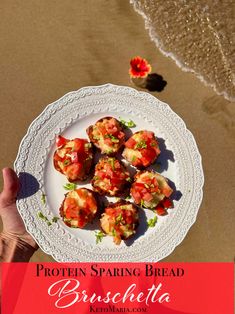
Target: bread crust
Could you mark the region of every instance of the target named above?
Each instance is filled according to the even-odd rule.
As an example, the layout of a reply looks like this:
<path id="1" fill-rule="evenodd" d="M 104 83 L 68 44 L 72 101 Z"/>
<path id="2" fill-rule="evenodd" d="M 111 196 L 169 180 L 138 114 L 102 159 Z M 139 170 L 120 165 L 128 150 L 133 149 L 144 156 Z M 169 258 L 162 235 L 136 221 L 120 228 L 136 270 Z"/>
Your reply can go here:
<path id="1" fill-rule="evenodd" d="M 115 156 L 119 150 L 120 150 L 123 145 L 125 141 L 125 135 L 123 138 L 119 139 L 119 142 L 117 146 L 116 144 L 110 145 L 110 152 L 104 151 L 103 150 L 100 144 L 100 140 L 94 138 L 93 133 L 94 128 L 97 124 L 98 123 L 104 123 L 104 120 L 109 120 L 114 119 L 118 127 L 120 132 L 123 132 L 123 129 L 121 124 L 116 118 L 107 116 L 100 119 L 93 125 L 89 126 L 86 130 L 86 132 L 90 140 L 96 148 L 97 147 L 100 151 L 101 149 L 101 153 L 104 153 L 109 156 Z"/>
<path id="2" fill-rule="evenodd" d="M 121 161 L 120 161 L 114 157 L 111 157 L 106 156 L 102 158 L 99 161 L 96 165 L 95 170 L 95 174 L 91 182 L 92 186 L 94 191 L 101 195 L 114 196 L 120 196 L 124 194 L 128 188 L 130 188 L 131 179 L 130 174 L 126 168 Z M 102 163 L 109 163 L 109 161 L 107 161 L 111 158 L 114 160 L 115 163 L 117 160 L 120 165 L 122 175 L 124 172 L 127 176 L 128 175 L 129 180 L 127 181 L 126 179 L 122 179 L 123 182 L 116 191 L 112 191 L 112 194 L 110 191 L 100 187 L 98 184 L 94 184 L 100 181 L 102 182 L 104 180 L 100 179 L 100 180 L 95 179 L 96 177 L 96 173 L 100 171 L 102 171 L 102 167 L 100 167 Z M 116 171 L 114 170 L 113 170 L 114 172 Z M 110 180 L 112 180 L 111 177 Z M 117 185 L 114 186 L 117 187 Z"/>

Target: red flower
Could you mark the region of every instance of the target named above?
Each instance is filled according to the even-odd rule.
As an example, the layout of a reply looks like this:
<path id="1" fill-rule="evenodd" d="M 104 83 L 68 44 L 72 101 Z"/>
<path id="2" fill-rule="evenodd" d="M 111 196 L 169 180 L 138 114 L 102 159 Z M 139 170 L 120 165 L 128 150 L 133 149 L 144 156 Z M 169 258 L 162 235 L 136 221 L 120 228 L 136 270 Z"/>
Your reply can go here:
<path id="1" fill-rule="evenodd" d="M 137 56 L 133 58 L 130 60 L 131 69 L 130 67 L 129 73 L 132 78 L 143 78 L 147 76 L 151 71 L 151 65 L 144 59 L 139 56 Z"/>

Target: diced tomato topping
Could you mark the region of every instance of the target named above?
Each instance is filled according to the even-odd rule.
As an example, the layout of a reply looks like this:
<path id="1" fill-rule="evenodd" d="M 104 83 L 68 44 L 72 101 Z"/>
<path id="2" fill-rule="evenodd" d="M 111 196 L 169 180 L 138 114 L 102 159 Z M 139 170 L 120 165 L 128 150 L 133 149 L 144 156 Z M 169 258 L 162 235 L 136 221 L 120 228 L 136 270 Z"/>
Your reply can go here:
<path id="1" fill-rule="evenodd" d="M 132 195 L 136 203 L 139 204 L 141 201 L 141 194 L 139 192 L 132 189 L 131 192 Z"/>
<path id="2" fill-rule="evenodd" d="M 77 163 L 78 161 L 78 152 L 72 152 L 71 155 L 71 160 L 73 163 Z"/>
<path id="3" fill-rule="evenodd" d="M 73 198 L 71 198 L 67 197 L 64 202 L 64 207 L 67 209 L 68 208 L 72 209 L 70 208 L 77 207 L 77 203 L 75 199 Z"/>
<path id="4" fill-rule="evenodd" d="M 107 131 L 104 125 L 100 124 L 99 124 L 98 128 L 99 132 L 103 135 L 107 134 Z"/>
<path id="5" fill-rule="evenodd" d="M 78 207 L 74 207 L 72 208 L 68 208 L 66 211 L 66 217 L 69 218 L 73 218 L 71 219 L 75 218 L 78 218 L 79 216 L 78 211 L 79 213 L 79 211 Z"/>
<path id="6" fill-rule="evenodd" d="M 115 174 L 111 167 L 107 167 L 106 170 L 106 176 L 110 178 L 112 178 L 114 175 Z"/>
<path id="7" fill-rule="evenodd" d="M 97 172 L 97 177 L 99 177 L 99 179 L 104 180 L 102 179 L 106 178 L 106 173 L 102 171 L 98 171 L 100 172 Z"/>
<path id="8" fill-rule="evenodd" d="M 109 145 L 113 145 L 113 143 L 111 139 L 112 138 L 105 138 L 104 141 L 105 144 Z"/>
<path id="9" fill-rule="evenodd" d="M 126 141 L 125 146 L 128 148 L 134 148 L 134 146 L 135 146 L 137 142 L 132 138 L 132 137 L 127 140 L 129 141 Z"/>
<path id="10" fill-rule="evenodd" d="M 133 188 L 136 190 L 141 190 L 145 188 L 145 187 L 144 183 L 135 182 L 133 185 Z"/>
<path id="11" fill-rule="evenodd" d="M 69 141 L 67 139 L 59 135 L 56 139 L 56 145 L 57 147 L 61 147 L 67 143 Z"/>
<path id="12" fill-rule="evenodd" d="M 117 133 L 118 129 L 116 126 L 107 126 L 106 128 L 108 133 L 113 135 L 113 134 Z"/>
<path id="13" fill-rule="evenodd" d="M 147 157 L 151 160 L 155 159 L 156 155 L 156 153 L 154 149 L 152 148 L 147 148 L 149 149 L 145 149 L 141 150 L 141 153 L 143 157 Z"/>
<path id="14" fill-rule="evenodd" d="M 83 228 L 84 227 L 86 223 L 85 219 L 81 216 L 80 216 L 78 220 L 78 226 L 79 228 Z"/>
<path id="15" fill-rule="evenodd" d="M 88 197 L 87 199 L 86 197 L 86 202 L 87 204 L 90 209 L 93 209 L 97 207 L 96 202 L 94 198 L 95 197 Z"/>
<path id="16" fill-rule="evenodd" d="M 133 223 L 133 219 L 132 216 L 126 216 L 125 219 L 126 223 L 128 224 L 132 224 Z M 132 215 L 132 213 L 130 214 Z"/>
<path id="17" fill-rule="evenodd" d="M 143 200 L 147 201 L 147 202 L 152 200 L 153 198 L 152 194 L 150 193 L 145 193 L 143 196 Z"/>
<path id="18" fill-rule="evenodd" d="M 156 153 L 157 157 L 161 152 L 158 146 L 152 146 L 152 149 L 154 149 Z"/>
<path id="19" fill-rule="evenodd" d="M 156 208 L 156 211 L 158 215 L 163 216 L 168 214 L 166 210 L 166 208 L 165 210 L 163 206 L 162 208 L 161 204 L 159 207 L 159 204 Z"/>
<path id="20" fill-rule="evenodd" d="M 169 197 L 172 193 L 172 189 L 170 187 L 166 187 L 162 189 L 162 193 L 167 197 Z"/>
<path id="21" fill-rule="evenodd" d="M 154 133 L 151 131 L 147 131 L 146 134 L 147 132 L 147 136 L 149 139 L 153 139 L 154 137 Z"/>
<path id="22" fill-rule="evenodd" d="M 148 166 L 150 164 L 151 160 L 149 157 L 143 157 L 140 159 L 143 165 L 144 166 Z"/>
<path id="23" fill-rule="evenodd" d="M 158 187 L 158 182 L 156 177 L 154 177 L 152 181 L 153 184 L 157 187 Z"/>
<path id="24" fill-rule="evenodd" d="M 166 208 L 173 208 L 173 204 L 172 200 L 171 200 L 168 198 L 164 198 L 161 202 L 165 209 Z"/>
<path id="25" fill-rule="evenodd" d="M 115 186 L 119 185 L 123 183 L 123 179 L 117 177 L 113 177 L 111 180 L 111 184 L 115 185 Z"/>
<path id="26" fill-rule="evenodd" d="M 130 163 L 134 166 L 138 166 L 142 164 L 140 159 L 138 158 L 135 159 L 135 160 Z"/>
<path id="27" fill-rule="evenodd" d="M 117 136 L 119 139 L 123 139 L 125 136 L 124 132 L 120 131 Z"/>
<path id="28" fill-rule="evenodd" d="M 82 140 L 84 139 L 76 139 L 78 138 L 74 139 L 74 150 L 80 152 L 84 150 L 84 145 L 87 141 Z"/>
<path id="29" fill-rule="evenodd" d="M 56 153 L 54 155 L 54 160 L 57 161 L 61 161 L 61 157 Z"/>
<path id="30" fill-rule="evenodd" d="M 66 172 L 66 174 L 70 179 L 75 180 L 81 171 L 83 166 L 81 165 L 83 164 L 77 163 L 73 163 L 73 164 L 68 166 Z"/>
<path id="31" fill-rule="evenodd" d="M 112 208 L 106 208 L 105 211 L 107 214 L 111 216 L 115 214 L 116 213 L 116 209 Z"/>
<path id="32" fill-rule="evenodd" d="M 116 160 L 114 164 L 115 168 L 116 169 L 120 169 L 121 167 L 120 163 L 118 163 L 120 162 Z"/>

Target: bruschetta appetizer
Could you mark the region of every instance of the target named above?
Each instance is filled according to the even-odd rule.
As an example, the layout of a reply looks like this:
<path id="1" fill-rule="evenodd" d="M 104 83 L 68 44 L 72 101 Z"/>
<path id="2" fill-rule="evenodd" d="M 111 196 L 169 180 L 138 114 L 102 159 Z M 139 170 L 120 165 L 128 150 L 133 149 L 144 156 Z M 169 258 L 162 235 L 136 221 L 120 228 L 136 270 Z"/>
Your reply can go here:
<path id="1" fill-rule="evenodd" d="M 131 181 L 130 174 L 124 166 L 119 160 L 114 157 L 109 157 L 107 156 L 100 159 L 95 168 L 95 173 L 92 182 L 93 189 L 101 195 L 107 195 L 114 196 L 121 195 L 125 190 L 128 185 Z"/>
<path id="2" fill-rule="evenodd" d="M 112 117 L 106 117 L 97 121 L 95 124 L 91 126 L 86 130 L 90 140 L 101 152 L 102 154 L 113 155 L 118 152 L 119 149 L 121 148 L 125 141 L 125 135 L 123 131 L 123 129 L 119 121 L 116 119 Z"/>
<path id="3" fill-rule="evenodd" d="M 105 234 L 112 236 L 115 244 L 119 245 L 122 239 L 125 240 L 134 234 L 135 234 L 139 221 L 138 214 L 138 210 L 136 206 L 130 202 L 122 200 L 116 203 L 111 203 L 107 208 L 106 206 L 105 211 L 102 215 L 101 220 L 100 218 L 101 227 Z"/>
<path id="4" fill-rule="evenodd" d="M 97 202 L 93 191 L 85 188 L 81 188 L 69 192 L 66 194 L 62 204 L 60 208 L 60 215 L 67 226 L 74 228 L 84 228 L 85 225 L 93 220 L 95 215 L 97 211 Z"/>
<path id="5" fill-rule="evenodd" d="M 58 136 L 56 141 L 57 149 L 54 154 L 54 165 L 55 169 L 65 175 L 70 182 L 81 181 L 85 180 L 88 176 L 90 172 L 93 160 L 93 153 L 92 144 L 87 141 L 86 139 L 82 139 L 76 138 L 72 140 L 69 140 L 61 136 Z"/>
<path id="6" fill-rule="evenodd" d="M 164 208 L 162 209 L 173 207 L 173 203 L 169 198 L 173 191 L 168 184 L 167 179 L 158 173 L 151 171 L 140 171 L 135 175 L 134 180 L 135 180 L 131 187 L 131 196 L 133 197 L 135 204 L 145 208 L 153 209 L 158 210 L 156 209 Z"/>
<path id="7" fill-rule="evenodd" d="M 125 142 L 125 148 L 122 155 L 130 164 L 138 168 L 143 168 L 147 167 L 153 163 L 154 163 L 160 153 L 160 151 L 158 143 L 153 132 L 151 131 L 142 130 L 135 133 Z"/>

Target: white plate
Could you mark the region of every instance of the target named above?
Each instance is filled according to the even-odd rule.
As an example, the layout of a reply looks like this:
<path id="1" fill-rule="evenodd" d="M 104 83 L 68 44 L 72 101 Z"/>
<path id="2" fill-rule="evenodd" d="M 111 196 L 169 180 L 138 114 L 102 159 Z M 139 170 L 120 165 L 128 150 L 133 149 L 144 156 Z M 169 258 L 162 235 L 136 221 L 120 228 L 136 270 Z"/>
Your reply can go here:
<path id="1" fill-rule="evenodd" d="M 26 135 L 21 143 L 15 165 L 15 169 L 20 175 L 23 188 L 17 202 L 18 209 L 29 233 L 33 236 L 43 251 L 53 256 L 56 261 L 71 261 L 158 261 L 170 254 L 177 245 L 181 242 L 196 219 L 197 214 L 203 195 L 202 189 L 204 180 L 200 156 L 193 135 L 187 129 L 182 119 L 171 110 L 169 106 L 147 93 L 139 92 L 132 88 L 108 84 L 101 86 L 84 88 L 67 94 L 57 101 L 49 105 L 30 126 Z M 117 118 L 132 119 L 137 125 L 132 131 L 145 129 L 154 131 L 160 141 L 162 153 L 158 160 L 162 163 L 159 171 L 173 182 L 176 188 L 174 204 L 176 208 L 168 210 L 168 215 L 160 217 L 154 228 L 146 229 L 146 220 L 154 215 L 150 210 L 140 210 L 141 221 L 135 237 L 117 246 L 113 242 L 111 237 L 105 237 L 101 243 L 96 244 L 95 231 L 98 225 L 97 223 L 91 224 L 86 230 L 68 228 L 61 220 L 48 226 L 45 221 L 39 219 L 37 214 L 40 209 L 50 220 L 55 216 L 59 216 L 58 210 L 66 192 L 62 186 L 67 182 L 65 177 L 53 168 L 52 156 L 56 148 L 55 143 L 56 135 L 61 134 L 68 138 L 83 137 L 87 138 L 85 129 L 103 116 L 112 116 Z M 42 193 L 46 193 L 46 206 L 42 205 L 41 200 Z M 81 185 L 89 187 L 89 183 Z"/>

